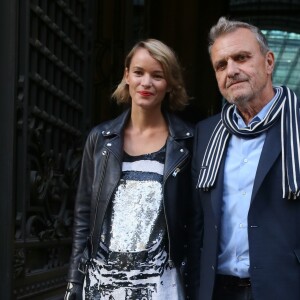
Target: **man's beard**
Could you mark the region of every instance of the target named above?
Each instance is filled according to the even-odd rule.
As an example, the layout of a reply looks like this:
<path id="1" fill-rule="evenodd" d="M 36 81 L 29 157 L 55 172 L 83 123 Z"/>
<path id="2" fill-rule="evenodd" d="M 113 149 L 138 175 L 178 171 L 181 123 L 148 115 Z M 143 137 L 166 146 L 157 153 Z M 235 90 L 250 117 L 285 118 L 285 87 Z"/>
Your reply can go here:
<path id="1" fill-rule="evenodd" d="M 225 97 L 229 103 L 234 104 L 238 106 L 243 106 L 248 102 L 251 97 L 245 90 L 245 88 L 241 88 L 241 90 L 238 89 L 233 91 L 232 96 L 228 95 L 227 99 L 226 97 Z M 240 75 L 231 79 L 226 82 L 226 86 L 227 90 L 229 88 L 236 83 L 239 83 L 244 84 L 244 82 L 248 82 L 248 78 L 246 76 Z M 238 94 L 235 96 L 233 95 Z"/>
<path id="2" fill-rule="evenodd" d="M 250 100 L 252 95 L 251 95 L 248 93 L 244 92 L 240 94 L 235 96 L 236 95 L 228 96 L 226 99 L 229 103 L 234 104 L 237 106 L 241 106 L 242 107 L 246 106 L 249 101 Z"/>

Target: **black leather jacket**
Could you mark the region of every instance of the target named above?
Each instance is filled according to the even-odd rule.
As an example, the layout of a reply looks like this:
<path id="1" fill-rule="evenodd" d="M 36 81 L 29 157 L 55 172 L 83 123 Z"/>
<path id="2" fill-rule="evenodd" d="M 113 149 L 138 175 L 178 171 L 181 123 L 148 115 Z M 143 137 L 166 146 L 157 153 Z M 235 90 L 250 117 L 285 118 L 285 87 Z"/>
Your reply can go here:
<path id="1" fill-rule="evenodd" d="M 87 139 L 83 155 L 81 171 L 76 199 L 74 217 L 73 245 L 69 271 L 67 281 L 82 284 L 84 277 L 86 261 L 91 258 L 95 258 L 97 253 L 100 239 L 101 228 L 107 207 L 118 184 L 121 174 L 123 150 L 123 131 L 131 111 L 127 110 L 117 118 L 99 125 L 93 128 Z M 166 154 L 163 181 L 164 204 L 169 244 L 168 250 L 170 258 L 177 267 L 183 264 L 186 251 L 186 229 L 188 209 L 191 198 L 190 161 L 193 136 L 193 128 L 172 114 L 164 113 L 169 126 L 169 135 L 166 145 Z"/>

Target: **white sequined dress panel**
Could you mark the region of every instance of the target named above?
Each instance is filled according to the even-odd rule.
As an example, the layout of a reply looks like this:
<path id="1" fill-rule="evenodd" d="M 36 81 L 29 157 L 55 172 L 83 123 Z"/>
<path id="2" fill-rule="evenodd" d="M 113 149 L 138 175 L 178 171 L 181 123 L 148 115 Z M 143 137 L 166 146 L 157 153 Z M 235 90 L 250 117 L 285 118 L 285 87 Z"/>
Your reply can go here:
<path id="1" fill-rule="evenodd" d="M 126 180 L 125 182 L 118 187 L 113 203 L 111 237 L 109 248 L 112 251 L 124 252 L 129 251 L 141 251 L 146 249 L 158 215 L 161 209 L 162 191 L 160 183 L 151 181 L 142 181 L 144 182 Z"/>
<path id="2" fill-rule="evenodd" d="M 163 224 L 163 205 L 162 200 L 163 196 L 162 187 L 162 183 L 164 164 L 160 161 L 148 159 L 142 159 L 134 161 L 134 157 L 126 156 L 129 161 L 124 161 L 122 165 L 122 177 L 115 193 L 111 204 L 110 221 L 106 220 L 106 224 L 109 224 L 107 229 L 103 231 L 102 239 L 110 251 L 119 252 L 136 252 L 148 249 L 154 244 L 162 240 L 165 230 L 165 224 Z"/>

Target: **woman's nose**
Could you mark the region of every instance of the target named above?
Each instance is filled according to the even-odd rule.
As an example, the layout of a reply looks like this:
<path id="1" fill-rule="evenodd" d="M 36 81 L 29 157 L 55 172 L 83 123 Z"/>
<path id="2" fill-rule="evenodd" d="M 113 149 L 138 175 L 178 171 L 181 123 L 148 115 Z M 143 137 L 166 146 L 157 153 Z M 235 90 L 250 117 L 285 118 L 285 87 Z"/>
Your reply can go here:
<path id="1" fill-rule="evenodd" d="M 148 87 L 152 85 L 152 83 L 151 76 L 145 74 L 142 78 L 142 83 L 141 81 L 142 86 Z"/>

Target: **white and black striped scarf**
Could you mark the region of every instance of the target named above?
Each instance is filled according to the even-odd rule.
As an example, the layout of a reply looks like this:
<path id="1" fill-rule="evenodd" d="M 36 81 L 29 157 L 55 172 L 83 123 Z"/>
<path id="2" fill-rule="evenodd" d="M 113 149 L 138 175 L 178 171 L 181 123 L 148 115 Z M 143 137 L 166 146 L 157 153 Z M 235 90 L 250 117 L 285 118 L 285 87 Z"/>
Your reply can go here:
<path id="1" fill-rule="evenodd" d="M 300 124 L 300 104 L 295 93 L 285 86 L 280 87 L 275 87 L 275 100 L 264 119 L 254 124 L 249 128 L 238 128 L 237 124 L 233 121 L 233 114 L 235 105 L 229 104 L 225 104 L 222 110 L 221 119 L 215 128 L 210 139 L 205 152 L 200 171 L 197 187 L 206 191 L 213 187 L 216 179 L 223 154 L 230 136 L 233 134 L 243 138 L 253 138 L 267 130 L 281 117 L 281 138 L 282 160 L 282 178 L 283 198 L 287 197 L 295 199 L 300 196 L 300 144 L 299 140 Z"/>

